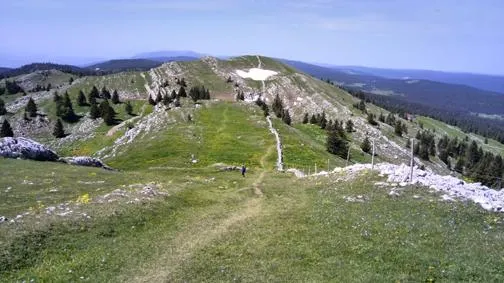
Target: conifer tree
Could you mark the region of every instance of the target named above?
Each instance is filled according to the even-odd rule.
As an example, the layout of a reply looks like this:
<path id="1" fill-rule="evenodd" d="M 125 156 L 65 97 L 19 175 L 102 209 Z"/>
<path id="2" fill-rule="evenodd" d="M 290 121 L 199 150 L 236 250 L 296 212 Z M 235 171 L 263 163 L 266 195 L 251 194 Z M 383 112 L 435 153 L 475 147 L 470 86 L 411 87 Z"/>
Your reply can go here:
<path id="1" fill-rule="evenodd" d="M 349 121 L 348 119 L 346 123 L 346 127 L 345 127 L 347 132 L 350 133 L 354 131 L 353 127 L 354 129 L 354 126 L 353 121 L 349 119 Z"/>
<path id="2" fill-rule="evenodd" d="M 331 153 L 339 156 L 343 158 L 346 158 L 347 153 L 348 149 L 348 143 L 344 138 L 340 136 L 339 132 L 335 130 L 333 130 L 328 133 L 326 147 L 327 147 L 327 151 Z"/>
<path id="3" fill-rule="evenodd" d="M 101 92 L 100 97 L 104 99 L 111 99 L 111 97 L 110 93 L 106 87 L 104 86 L 103 85 Z"/>
<path id="4" fill-rule="evenodd" d="M 120 102 L 119 95 L 117 91 L 118 90 L 114 90 L 113 94 L 112 95 L 111 102 L 114 104 L 119 104 Z"/>
<path id="5" fill-rule="evenodd" d="M 156 96 L 155 101 L 156 104 L 160 103 L 162 100 L 162 95 L 160 91 L 161 90 L 159 90 Z"/>
<path id="6" fill-rule="evenodd" d="M 397 121 L 395 125 L 394 130 L 395 134 L 399 136 L 400 137 L 402 137 L 402 131 L 403 129 L 401 121 Z"/>
<path id="7" fill-rule="evenodd" d="M 86 106 L 87 104 L 86 98 L 84 92 L 81 90 L 80 89 L 77 99 L 77 105 L 82 106 Z"/>
<path id="8" fill-rule="evenodd" d="M 14 135 L 13 131 L 7 119 L 4 119 L 3 124 L 2 122 L 2 126 L 0 129 L 0 138 L 7 137 L 13 137 Z"/>
<path id="9" fill-rule="evenodd" d="M 458 158 L 454 168 L 454 171 L 458 172 L 462 174 L 465 172 L 463 170 L 465 162 L 462 158 Z"/>
<path id="10" fill-rule="evenodd" d="M 53 101 L 56 102 L 61 101 L 61 97 L 56 90 L 53 94 Z"/>
<path id="11" fill-rule="evenodd" d="M 187 97 L 187 94 L 184 86 L 181 86 L 179 89 L 178 93 L 178 97 Z"/>
<path id="12" fill-rule="evenodd" d="M 378 124 L 375 119 L 375 115 L 372 113 L 368 113 L 368 115 L 367 119 L 368 123 L 374 126 L 378 125 Z"/>
<path id="13" fill-rule="evenodd" d="M 314 114 L 313 113 L 310 119 L 310 124 L 317 124 L 317 120 Z"/>
<path id="14" fill-rule="evenodd" d="M 309 121 L 308 113 L 305 113 L 302 121 L 303 124 L 307 124 Z"/>
<path id="15" fill-rule="evenodd" d="M 7 109 L 5 107 L 5 103 L 0 97 L 0 116 L 3 115 L 7 114 Z"/>
<path id="16" fill-rule="evenodd" d="M 60 117 L 64 120 L 69 122 L 73 122 L 76 120 L 77 116 L 74 111 L 72 103 L 69 96 L 68 92 L 65 92 L 64 97 L 63 95 L 63 100 L 61 103 L 61 108 Z"/>
<path id="17" fill-rule="evenodd" d="M 53 132 L 53 136 L 57 138 L 63 138 L 65 135 L 63 125 L 61 119 L 58 119 L 54 127 Z"/>
<path id="18" fill-rule="evenodd" d="M 187 119 L 190 123 L 192 120 L 192 116 L 189 114 L 187 114 Z"/>
<path id="19" fill-rule="evenodd" d="M 284 110 L 283 108 L 283 104 L 277 93 L 273 101 L 272 108 L 273 111 L 277 118 L 281 118 L 283 114 Z"/>
<path id="20" fill-rule="evenodd" d="M 167 94 L 165 94 L 162 99 L 162 101 L 165 106 L 169 106 L 169 105 L 172 101 L 169 95 Z"/>
<path id="21" fill-rule="evenodd" d="M 181 105 L 180 101 L 178 100 L 180 99 L 176 99 L 174 102 L 174 106 L 176 107 L 180 107 Z"/>
<path id="22" fill-rule="evenodd" d="M 89 113 L 91 119 L 96 119 L 102 116 L 101 115 L 101 114 L 97 104 L 96 103 L 92 103 L 90 108 Z"/>
<path id="23" fill-rule="evenodd" d="M 153 106 L 157 105 L 156 104 L 155 100 L 153 99 L 151 95 L 149 95 L 148 100 L 149 104 Z"/>
<path id="24" fill-rule="evenodd" d="M 95 104 L 97 104 L 96 97 L 90 94 L 88 96 L 88 101 L 90 105 Z"/>
<path id="25" fill-rule="evenodd" d="M 173 89 L 170 96 L 171 100 L 174 100 L 178 98 L 177 95 L 176 91 L 174 90 Z"/>
<path id="26" fill-rule="evenodd" d="M 116 114 L 114 110 L 110 105 L 107 99 L 106 99 L 100 103 L 100 107 L 99 107 L 101 115 L 101 116 L 104 120 L 104 122 L 108 125 L 113 125 L 115 122 L 115 114 Z"/>
<path id="27" fill-rule="evenodd" d="M 31 117 L 36 117 L 37 115 L 37 106 L 32 98 L 30 97 L 27 104 L 25 108 L 25 112 Z"/>
<path id="28" fill-rule="evenodd" d="M 98 98 L 100 97 L 100 94 L 96 86 L 93 86 L 91 92 L 89 94 L 90 99 L 91 97 Z"/>
<path id="29" fill-rule="evenodd" d="M 291 118 L 288 110 L 284 110 L 282 117 L 283 122 L 288 125 L 291 125 Z"/>
<path id="30" fill-rule="evenodd" d="M 127 101 L 125 105 L 125 110 L 128 115 L 132 115 L 133 114 L 132 111 L 133 113 L 133 108 L 130 102 L 131 101 Z"/>
<path id="31" fill-rule="evenodd" d="M 371 150 L 371 144 L 368 137 L 366 136 L 361 145 L 361 148 L 363 152 L 369 153 Z"/>
<path id="32" fill-rule="evenodd" d="M 73 77 L 70 77 L 69 82 L 70 86 L 74 81 Z"/>
<path id="33" fill-rule="evenodd" d="M 319 125 L 321 129 L 325 129 L 327 124 L 327 120 L 326 117 L 325 112 L 323 112 L 320 119 L 319 124 Z"/>

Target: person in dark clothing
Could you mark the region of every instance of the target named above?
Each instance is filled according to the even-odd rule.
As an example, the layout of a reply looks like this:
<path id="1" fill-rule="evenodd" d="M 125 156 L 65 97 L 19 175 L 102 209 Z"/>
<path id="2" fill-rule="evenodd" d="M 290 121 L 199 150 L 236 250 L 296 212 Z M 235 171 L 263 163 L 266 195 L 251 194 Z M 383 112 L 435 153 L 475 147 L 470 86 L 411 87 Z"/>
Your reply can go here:
<path id="1" fill-rule="evenodd" d="M 241 173 L 243 177 L 245 177 L 246 169 L 245 165 L 242 165 L 241 169 Z"/>

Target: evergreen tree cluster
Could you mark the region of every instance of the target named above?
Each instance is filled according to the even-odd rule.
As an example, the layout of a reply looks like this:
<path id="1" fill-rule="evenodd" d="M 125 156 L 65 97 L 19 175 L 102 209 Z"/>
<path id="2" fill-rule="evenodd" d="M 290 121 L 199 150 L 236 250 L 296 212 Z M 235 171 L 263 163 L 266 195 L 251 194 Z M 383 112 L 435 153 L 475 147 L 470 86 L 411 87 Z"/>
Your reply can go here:
<path id="1" fill-rule="evenodd" d="M 460 140 L 456 137 L 452 139 L 445 135 L 437 142 L 437 149 L 438 157 L 446 164 L 448 168 L 458 172 L 471 178 L 476 181 L 480 182 L 485 185 L 490 186 L 498 185 L 504 174 L 504 166 L 502 156 L 498 154 L 496 155 L 489 152 L 486 152 L 473 141 L 469 143 L 467 140 Z M 453 168 L 450 160 L 456 160 Z"/>
<path id="2" fill-rule="evenodd" d="M 414 144 L 413 150 L 414 154 L 420 157 L 421 159 L 429 161 L 430 160 L 429 156 L 435 156 L 436 152 L 434 134 L 427 130 L 423 130 L 425 131 L 419 131 L 416 136 L 416 140 L 417 140 Z"/>
<path id="3" fill-rule="evenodd" d="M 327 138 L 326 147 L 328 152 L 332 154 L 336 155 L 342 158 L 346 159 L 347 157 L 349 147 L 346 135 L 341 123 L 336 120 L 335 122 L 329 121 L 326 128 L 327 134 Z"/>
<path id="4" fill-rule="evenodd" d="M 453 109 L 426 105 L 418 103 L 405 101 L 400 97 L 379 95 L 371 93 L 365 93 L 360 90 L 350 88 L 340 87 L 355 97 L 374 104 L 397 114 L 401 117 L 405 118 L 407 113 L 409 113 L 426 116 L 460 128 L 464 131 L 479 134 L 485 137 L 492 138 L 504 144 L 504 121 L 496 119 L 488 119 L 480 117 L 471 113 Z M 356 104 L 354 107 L 358 108 Z"/>
<path id="5" fill-rule="evenodd" d="M 364 113 L 367 113 L 366 105 L 364 101 L 365 100 L 361 100 L 357 103 L 353 104 L 353 107 L 360 110 Z"/>
<path id="6" fill-rule="evenodd" d="M 35 87 L 28 91 L 28 92 L 32 92 L 49 91 L 52 87 L 52 86 L 49 82 L 46 86 L 44 86 L 37 84 Z M 0 94 L 1 96 L 1 91 Z"/>
<path id="7" fill-rule="evenodd" d="M 265 117 L 269 115 L 269 108 L 267 104 L 261 99 L 259 98 L 255 103 L 262 109 Z"/>
<path id="8" fill-rule="evenodd" d="M 6 94 L 15 94 L 23 92 L 24 94 L 24 91 L 22 87 L 15 81 L 11 81 L 7 80 L 5 82 L 5 88 L 2 89 L 4 89 L 1 93 L 0 91 L 0 95 L 6 92 L 8 93 Z"/>
<path id="9" fill-rule="evenodd" d="M 68 92 L 65 92 L 64 96 L 62 98 L 56 91 L 53 95 L 53 100 L 56 104 L 56 115 L 65 121 L 70 122 L 76 122 L 79 118 L 75 113 L 73 107 L 73 105 L 70 99 Z"/>
<path id="10" fill-rule="evenodd" d="M 176 84 L 182 87 L 187 87 L 187 82 L 186 84 L 185 78 L 180 78 L 182 79 L 176 78 Z"/>
<path id="11" fill-rule="evenodd" d="M 284 123 L 291 126 L 292 120 L 289 112 L 286 108 L 285 110 L 284 107 L 282 100 L 280 99 L 278 94 L 277 94 L 274 99 L 272 104 L 272 108 L 273 112 L 277 118 L 281 118 Z"/>
<path id="12" fill-rule="evenodd" d="M 210 94 L 209 89 L 207 89 L 202 85 L 200 86 L 193 86 L 189 91 L 189 97 L 191 97 L 194 102 L 198 101 L 199 100 L 209 100 L 210 98 Z"/>

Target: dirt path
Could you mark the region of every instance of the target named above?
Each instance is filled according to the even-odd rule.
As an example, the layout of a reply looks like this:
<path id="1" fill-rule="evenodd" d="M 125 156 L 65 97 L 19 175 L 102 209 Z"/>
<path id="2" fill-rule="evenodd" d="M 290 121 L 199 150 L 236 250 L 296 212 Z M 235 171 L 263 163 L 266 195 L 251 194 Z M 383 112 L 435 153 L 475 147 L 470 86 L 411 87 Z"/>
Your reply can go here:
<path id="1" fill-rule="evenodd" d="M 256 68 L 262 69 L 262 62 L 259 55 L 256 55 L 256 57 L 258 60 L 258 67 Z"/>
<path id="2" fill-rule="evenodd" d="M 270 116 L 267 116 L 266 118 L 268 122 L 270 132 L 274 134 L 276 139 L 277 159 L 277 170 L 279 171 L 283 171 L 283 161 L 282 146 L 279 134 L 277 130 L 273 127 Z"/>

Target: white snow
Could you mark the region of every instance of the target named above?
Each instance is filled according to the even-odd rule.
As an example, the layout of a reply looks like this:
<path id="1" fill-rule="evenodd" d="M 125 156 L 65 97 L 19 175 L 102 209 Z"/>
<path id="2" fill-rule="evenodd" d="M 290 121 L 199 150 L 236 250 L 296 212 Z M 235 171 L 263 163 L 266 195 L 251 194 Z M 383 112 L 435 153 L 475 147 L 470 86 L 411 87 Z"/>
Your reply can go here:
<path id="1" fill-rule="evenodd" d="M 241 70 L 236 70 L 236 74 L 243 78 L 249 78 L 256 81 L 263 81 L 269 78 L 270 77 L 278 74 L 277 72 L 270 70 L 255 68 L 251 68 L 248 72 Z"/>

